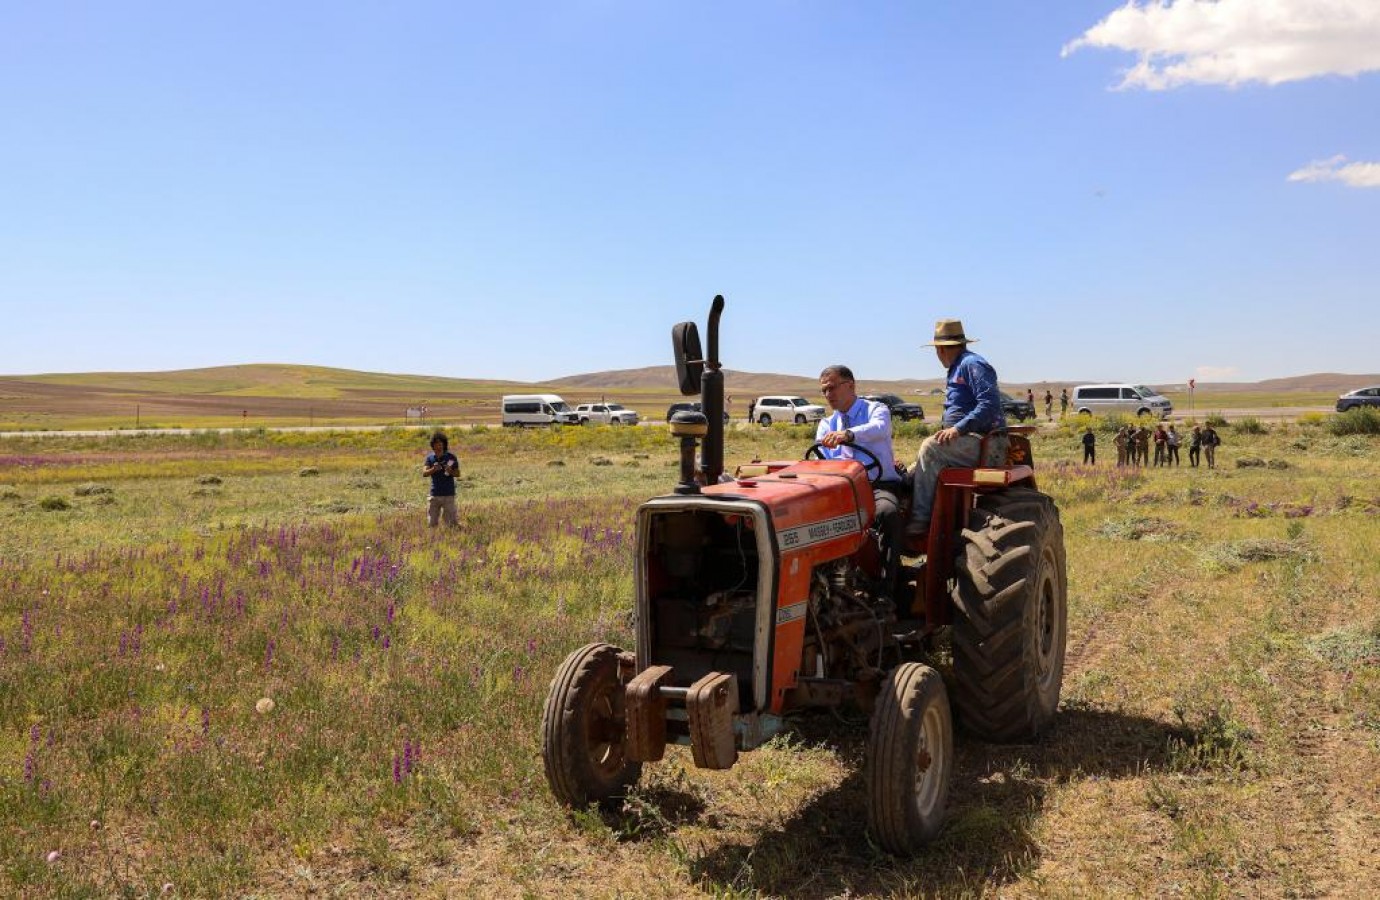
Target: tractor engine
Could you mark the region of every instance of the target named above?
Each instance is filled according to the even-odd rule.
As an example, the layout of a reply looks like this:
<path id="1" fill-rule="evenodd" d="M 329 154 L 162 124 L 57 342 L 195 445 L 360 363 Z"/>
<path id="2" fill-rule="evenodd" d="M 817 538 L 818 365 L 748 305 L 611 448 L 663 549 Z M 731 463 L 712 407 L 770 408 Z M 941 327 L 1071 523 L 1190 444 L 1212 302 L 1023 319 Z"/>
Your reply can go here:
<path id="1" fill-rule="evenodd" d="M 873 682 L 880 676 L 885 652 L 891 642 L 889 627 L 895 618 L 893 605 L 889 598 L 875 598 L 872 592 L 876 581 L 851 558 L 844 558 L 817 567 L 813 573 L 805 642 L 805 658 L 815 661 L 813 676 L 860 682 Z"/>

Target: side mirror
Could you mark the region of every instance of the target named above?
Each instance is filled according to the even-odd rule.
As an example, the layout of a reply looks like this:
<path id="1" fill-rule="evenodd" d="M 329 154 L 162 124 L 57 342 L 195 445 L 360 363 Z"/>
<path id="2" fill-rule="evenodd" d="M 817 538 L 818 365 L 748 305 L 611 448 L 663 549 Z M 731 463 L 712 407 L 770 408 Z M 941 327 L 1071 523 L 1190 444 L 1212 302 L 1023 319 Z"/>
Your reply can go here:
<path id="1" fill-rule="evenodd" d="M 704 369 L 704 358 L 697 326 L 694 322 L 683 322 L 674 326 L 672 331 L 673 347 L 678 385 L 683 396 L 700 395 L 702 377 Z"/>

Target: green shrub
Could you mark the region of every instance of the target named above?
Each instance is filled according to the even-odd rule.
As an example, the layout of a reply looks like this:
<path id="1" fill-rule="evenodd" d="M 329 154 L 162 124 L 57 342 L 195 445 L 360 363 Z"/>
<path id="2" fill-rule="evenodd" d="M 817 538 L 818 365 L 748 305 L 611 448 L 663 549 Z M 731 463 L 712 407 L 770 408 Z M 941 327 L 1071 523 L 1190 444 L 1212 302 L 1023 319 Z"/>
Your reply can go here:
<path id="1" fill-rule="evenodd" d="M 932 434 L 935 429 L 925 422 L 914 420 L 903 422 L 893 421 L 892 425 L 894 437 L 925 438 Z"/>
<path id="2" fill-rule="evenodd" d="M 106 485 L 94 483 L 86 483 L 75 488 L 74 493 L 77 496 L 92 496 L 113 493 L 113 488 Z"/>
<path id="3" fill-rule="evenodd" d="M 1338 671 L 1346 671 L 1354 667 L 1365 665 L 1380 657 L 1380 621 L 1373 621 L 1367 624 L 1350 626 L 1331 630 L 1315 636 L 1307 642 L 1310 649 Z"/>
<path id="4" fill-rule="evenodd" d="M 1241 434 L 1260 435 L 1267 433 L 1268 429 L 1266 425 L 1261 422 L 1255 417 L 1251 416 L 1247 416 L 1238 420 L 1233 427 L 1234 432 Z"/>
<path id="5" fill-rule="evenodd" d="M 222 483 L 222 479 L 219 476 L 210 474 L 200 476 L 196 479 L 196 483 L 202 485 L 218 485 Z"/>
<path id="6" fill-rule="evenodd" d="M 1321 426 L 1327 422 L 1329 418 L 1329 414 L 1313 411 L 1315 412 L 1305 412 L 1298 417 L 1298 424 L 1307 427 L 1317 427 Z"/>
<path id="7" fill-rule="evenodd" d="M 43 498 L 39 501 L 40 508 L 50 511 L 68 510 L 72 507 L 64 497 L 50 495 Z"/>
<path id="8" fill-rule="evenodd" d="M 1335 435 L 1373 435 L 1380 434 L 1380 409 L 1372 407 L 1358 407 L 1343 413 L 1332 416 L 1329 422 L 1329 429 Z"/>
<path id="9" fill-rule="evenodd" d="M 1226 417 L 1221 412 L 1210 412 L 1205 415 L 1205 423 L 1215 429 L 1225 427 L 1230 424 Z"/>
<path id="10" fill-rule="evenodd" d="M 307 467 L 303 467 L 298 473 L 300 477 L 314 477 L 319 475 L 319 468 L 309 466 Z"/>

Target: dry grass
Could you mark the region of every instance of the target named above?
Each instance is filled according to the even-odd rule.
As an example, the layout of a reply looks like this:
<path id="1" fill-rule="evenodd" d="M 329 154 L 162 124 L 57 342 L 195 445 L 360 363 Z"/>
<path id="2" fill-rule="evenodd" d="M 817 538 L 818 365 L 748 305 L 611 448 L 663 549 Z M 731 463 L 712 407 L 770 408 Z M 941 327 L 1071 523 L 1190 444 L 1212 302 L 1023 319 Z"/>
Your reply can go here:
<path id="1" fill-rule="evenodd" d="M 424 578 L 400 580 L 397 657 L 360 675 L 338 667 L 290 631 L 303 697 L 321 697 L 301 737 L 342 755 L 330 791 L 307 768 L 290 777 L 272 750 L 273 731 L 245 731 L 227 772 L 265 779 L 263 792 L 215 796 L 238 825 L 227 831 L 174 805 L 160 822 L 146 801 L 118 793 L 99 813 L 54 770 L 54 803 L 24 794 L 23 759 L 32 724 L 65 715 L 71 735 L 112 724 L 70 707 L 31 707 L 25 698 L 63 695 L 33 682 L 16 656 L 27 609 L 57 547 L 90 560 L 97 591 L 106 565 L 111 598 L 89 597 L 90 633 L 112 645 L 133 586 L 164 603 L 157 579 L 126 582 L 131 547 L 174 540 L 187 560 L 204 543 L 208 560 L 258 528 L 266 541 L 283 525 L 410 549 L 402 560 L 428 573 L 465 553 L 466 537 L 431 544 L 417 527 L 416 448 L 393 436 L 371 445 L 195 448 L 170 444 L 142 454 L 119 445 L 24 450 L 52 464 L 0 467 L 0 573 L 5 711 L 0 727 L 2 892 L 35 896 L 148 896 L 167 880 L 174 895 L 413 897 L 915 897 L 1374 896 L 1380 889 L 1380 531 L 1380 463 L 1374 438 L 1328 438 L 1315 429 L 1280 429 L 1232 438 L 1217 470 L 1093 470 L 1072 464 L 1076 443 L 1055 433 L 1036 440 L 1037 470 L 1062 507 L 1069 556 L 1071 619 L 1063 706 L 1050 733 L 1033 745 L 993 746 L 960 737 L 948 827 L 918 859 L 896 860 L 871 846 L 862 828 L 861 718 L 817 716 L 725 773 L 699 772 L 679 750 L 648 770 L 636 795 L 617 814 L 565 813 L 552 804 L 541 777 L 535 734 L 546 679 L 564 653 L 597 632 L 625 642 L 630 571 L 617 550 L 595 566 L 542 568 L 543 553 L 578 561 L 579 538 L 523 518 L 552 498 L 571 498 L 614 518 L 671 482 L 673 450 L 620 433 L 524 434 L 476 434 L 460 457 L 473 480 L 462 497 L 472 540 L 519 555 L 532 574 L 500 566 L 480 593 L 456 606 Z M 384 772 L 360 766 L 351 747 L 409 727 L 427 749 L 422 778 L 393 793 Z M 434 673 L 493 657 L 537 672 L 527 679 L 485 681 L 503 715 L 489 718 Z M 789 456 L 807 443 L 803 429 L 734 432 L 729 458 Z M 262 642 L 224 660 L 222 691 L 256 690 L 264 667 Z M 191 744 L 148 744 L 131 734 L 128 759 L 177 760 Z M 255 612 L 256 629 L 295 609 L 287 590 Z M 1234 454 L 1290 460 L 1288 471 L 1230 466 Z M 128 453 L 77 473 L 84 463 L 52 457 Z M 214 452 L 216 484 L 187 464 Z M 376 698 L 338 715 L 326 697 Z M 60 494 L 73 509 L 43 512 L 36 500 Z M 314 505 L 336 495 L 358 505 L 340 513 Z M 172 720 L 147 726 L 166 737 L 189 725 Z M 184 625 L 186 642 L 234 632 L 206 632 Z M 81 746 L 60 729 L 55 754 Z M 452 715 L 475 716 L 468 728 L 442 725 Z M 529 661 L 522 647 L 535 630 L 541 642 Z M 41 853 L 58 845 L 65 857 L 49 865 Z M 904 439 L 898 456 L 913 455 L 918 438 Z M 173 776 L 149 769 L 150 786 Z M 86 483 L 111 489 L 77 496 Z"/>

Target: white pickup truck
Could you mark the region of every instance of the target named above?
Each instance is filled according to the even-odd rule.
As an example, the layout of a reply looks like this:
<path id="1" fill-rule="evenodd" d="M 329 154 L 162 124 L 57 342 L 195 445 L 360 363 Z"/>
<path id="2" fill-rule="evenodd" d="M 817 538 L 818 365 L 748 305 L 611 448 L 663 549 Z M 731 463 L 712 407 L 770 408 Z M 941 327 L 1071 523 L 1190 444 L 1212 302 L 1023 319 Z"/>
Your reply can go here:
<path id="1" fill-rule="evenodd" d="M 588 403 L 576 405 L 575 412 L 579 424 L 584 425 L 592 424 L 631 425 L 637 424 L 639 420 L 639 415 L 636 410 L 627 408 L 617 403 Z"/>

